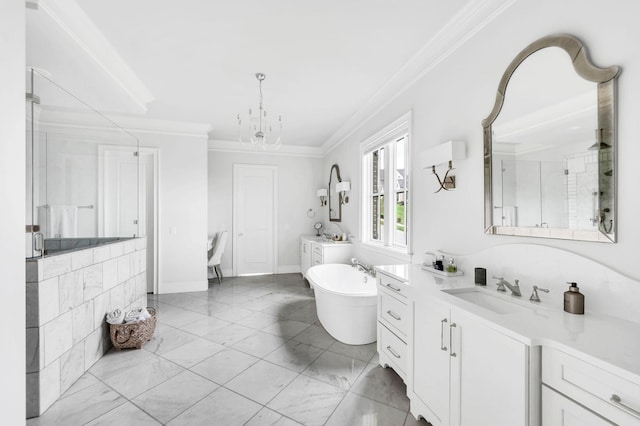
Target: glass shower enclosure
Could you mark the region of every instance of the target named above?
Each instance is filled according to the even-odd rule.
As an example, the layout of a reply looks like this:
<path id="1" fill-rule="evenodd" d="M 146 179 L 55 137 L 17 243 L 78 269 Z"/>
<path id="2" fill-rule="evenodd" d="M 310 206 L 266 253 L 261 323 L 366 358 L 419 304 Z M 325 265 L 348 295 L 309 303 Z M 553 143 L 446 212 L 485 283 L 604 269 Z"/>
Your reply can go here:
<path id="1" fill-rule="evenodd" d="M 26 259 L 48 256 L 62 252 L 144 235 L 144 188 L 140 171 L 138 138 L 118 125 L 114 121 L 59 85 L 45 71 L 29 68 L 26 73 L 27 84 L 26 103 L 26 226 L 25 233 Z"/>

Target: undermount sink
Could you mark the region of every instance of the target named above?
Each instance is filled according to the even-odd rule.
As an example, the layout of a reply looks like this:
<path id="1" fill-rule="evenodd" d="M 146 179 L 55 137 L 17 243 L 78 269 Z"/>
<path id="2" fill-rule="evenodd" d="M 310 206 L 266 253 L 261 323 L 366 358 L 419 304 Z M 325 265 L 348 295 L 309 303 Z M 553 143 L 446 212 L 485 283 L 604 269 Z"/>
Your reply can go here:
<path id="1" fill-rule="evenodd" d="M 509 295 L 494 294 L 486 290 L 475 288 L 460 289 L 442 290 L 445 292 L 473 304 L 498 314 L 508 314 L 528 312 L 535 308 L 532 306 L 527 306 L 525 302 L 513 299 Z"/>

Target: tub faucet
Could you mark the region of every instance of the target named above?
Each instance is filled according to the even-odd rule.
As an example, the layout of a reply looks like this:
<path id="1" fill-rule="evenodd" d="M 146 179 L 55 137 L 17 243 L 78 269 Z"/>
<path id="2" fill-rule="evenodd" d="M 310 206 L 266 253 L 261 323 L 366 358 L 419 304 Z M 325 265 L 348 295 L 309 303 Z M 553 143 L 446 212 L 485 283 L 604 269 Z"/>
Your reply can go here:
<path id="1" fill-rule="evenodd" d="M 372 265 L 367 265 L 362 263 L 355 258 L 351 258 L 351 264 L 354 268 L 358 268 L 360 270 L 374 277 L 376 276 L 376 272 Z"/>
<path id="2" fill-rule="evenodd" d="M 497 291 L 503 292 L 507 292 L 506 291 L 505 287 L 509 289 L 511 291 L 511 295 L 517 297 L 521 297 L 521 293 L 519 285 L 519 280 L 515 280 L 515 285 L 510 284 L 510 283 L 502 278 L 494 277 L 499 281 L 495 284 L 498 286 Z"/>

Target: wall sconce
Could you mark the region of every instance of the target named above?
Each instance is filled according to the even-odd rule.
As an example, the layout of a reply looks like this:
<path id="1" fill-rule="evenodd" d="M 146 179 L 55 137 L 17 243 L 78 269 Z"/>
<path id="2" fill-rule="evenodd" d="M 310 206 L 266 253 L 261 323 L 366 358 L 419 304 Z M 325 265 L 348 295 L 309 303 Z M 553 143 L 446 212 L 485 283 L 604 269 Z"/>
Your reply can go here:
<path id="1" fill-rule="evenodd" d="M 350 191 L 350 181 L 343 181 L 336 184 L 336 190 L 340 195 L 340 200 L 341 204 L 347 204 L 349 199 L 346 193 Z"/>
<path id="2" fill-rule="evenodd" d="M 326 200 L 328 193 L 327 189 L 326 188 L 322 188 L 317 190 L 317 195 L 320 199 L 321 203 L 321 207 L 326 205 L 327 204 L 327 200 Z"/>
<path id="3" fill-rule="evenodd" d="M 443 189 L 447 191 L 456 188 L 455 176 L 448 176 L 453 169 L 453 160 L 460 160 L 465 158 L 465 145 L 463 141 L 455 141 L 451 140 L 435 146 L 421 153 L 421 163 L 423 168 L 430 168 L 432 173 L 436 176 L 439 184 L 439 188 L 435 193 L 439 192 Z M 442 180 L 436 170 L 436 165 L 447 163 L 448 167 Z"/>

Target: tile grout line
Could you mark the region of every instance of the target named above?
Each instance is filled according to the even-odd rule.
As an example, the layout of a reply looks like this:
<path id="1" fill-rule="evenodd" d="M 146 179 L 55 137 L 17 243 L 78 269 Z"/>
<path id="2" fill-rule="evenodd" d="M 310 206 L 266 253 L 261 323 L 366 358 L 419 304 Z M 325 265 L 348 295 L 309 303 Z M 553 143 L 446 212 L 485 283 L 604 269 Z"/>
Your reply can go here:
<path id="1" fill-rule="evenodd" d="M 104 381 L 89 371 L 87 372 L 101 383 L 123 398 L 125 401 L 121 404 L 93 419 L 85 423 L 85 425 L 99 419 L 104 416 L 118 408 L 124 405 L 128 402 L 132 404 L 137 408 L 143 412 L 148 415 L 159 423 L 164 424 L 152 415 L 136 405 L 133 401 L 128 398 Z"/>
<path id="2" fill-rule="evenodd" d="M 167 335 L 168 342 L 178 341 L 184 338 L 179 335 L 186 335 L 190 340 L 186 343 L 180 343 L 161 354 L 143 347 L 146 352 L 155 358 L 179 368 L 179 372 L 147 389 L 129 399 L 92 373 L 88 371 L 91 376 L 125 401 L 90 421 L 94 421 L 113 412 L 128 402 L 134 407 L 162 424 L 157 418 L 135 403 L 134 399 L 161 386 L 183 373 L 187 372 L 216 386 L 216 388 L 194 401 L 190 401 L 188 407 L 171 413 L 170 422 L 182 415 L 222 388 L 258 405 L 259 410 L 243 424 L 249 424 L 264 408 L 294 422 L 299 422 L 285 414 L 267 406 L 289 388 L 293 382 L 303 378 L 344 391 L 342 395 L 323 423 L 325 426 L 344 402 L 349 393 L 374 403 L 403 412 L 397 407 L 353 391 L 354 385 L 363 379 L 365 371 L 379 367 L 379 363 L 372 362 L 376 356 L 376 349 L 366 361 L 356 355 L 361 354 L 367 358 L 367 351 L 353 351 L 337 346 L 338 342 L 334 337 L 330 344 L 325 347 L 324 336 L 314 329 L 310 330 L 313 325 L 327 334 L 318 319 L 313 300 L 313 295 L 308 288 L 300 289 L 296 283 L 279 284 L 277 280 L 269 281 L 264 284 L 246 282 L 232 277 L 229 287 L 216 286 L 212 292 L 213 286 L 198 295 L 191 295 L 187 293 L 177 293 L 173 299 L 169 297 L 162 300 L 156 295 L 147 295 L 149 307 L 156 305 L 161 317 L 161 304 L 176 317 L 172 321 L 177 323 L 182 313 L 197 314 L 203 318 L 192 320 L 184 325 L 178 326 L 159 320 L 159 324 L 171 333 L 177 332 L 176 336 Z M 295 375 L 264 404 L 228 387 L 226 385 L 260 362 L 286 369 Z M 195 368 L 225 350 L 232 350 L 257 359 L 223 383 L 219 383 L 193 370 Z M 347 381 L 348 386 L 347 390 L 331 382 L 323 381 L 310 374 L 314 373 L 310 369 L 322 356 L 329 355 L 350 359 L 353 370 L 354 362 L 363 363 L 363 367 L 353 381 Z M 206 318 L 213 318 L 226 323 L 220 329 L 230 326 L 238 326 L 251 331 L 249 335 L 223 343 L 218 342 L 209 337 L 202 336 L 189 331 L 189 325 Z M 266 358 L 286 347 L 291 347 L 290 344 L 301 345 L 317 351 L 317 355 L 305 360 L 305 365 L 295 365 L 294 356 L 292 365 L 281 365 Z M 257 343 L 263 341 L 258 337 L 254 342 L 249 341 L 244 349 L 233 347 L 244 340 L 267 333 L 281 340 L 279 345 L 258 356 L 250 352 L 254 348 L 260 349 L 261 345 Z M 164 356 L 192 342 L 203 342 L 202 352 L 197 352 L 198 356 L 191 358 L 184 358 L 185 366 L 178 362 Z M 306 325 L 302 330 L 288 337 L 281 333 L 286 328 L 278 328 L 280 333 L 268 332 L 264 329 L 286 321 L 292 321 Z M 330 367 L 326 371 L 320 365 L 317 369 L 318 377 L 332 379 L 334 375 L 339 379 L 343 377 L 342 361 L 339 362 L 337 371 Z M 261 314 L 277 319 L 261 328 L 255 328 L 260 324 L 254 319 L 254 325 L 250 326 L 240 323 L 250 317 Z M 229 306 L 223 310 L 239 309 L 240 318 L 235 311 L 233 322 L 215 315 L 224 311 L 217 311 L 224 305 Z M 210 350 L 204 342 L 211 342 L 218 345 L 220 349 L 191 365 L 190 360 L 197 360 L 201 353 L 206 353 Z M 281 308 L 277 305 L 290 306 L 295 303 L 301 305 L 292 310 L 286 309 L 286 316 L 271 312 Z M 264 302 L 266 306 L 259 310 L 244 307 L 254 302 Z M 206 314 L 192 307 L 196 305 L 201 308 L 215 303 L 214 307 L 210 308 Z M 404 421 L 405 425 L 410 414 L 410 408 L 405 412 Z M 225 298 L 226 303 L 217 301 L 220 295 Z M 322 343 L 322 346 L 316 346 L 308 341 Z M 271 337 L 264 336 L 271 347 Z M 217 327 L 213 327 L 210 333 L 216 334 Z M 268 291 L 257 297 L 248 293 L 259 294 Z M 203 330 L 210 328 L 206 323 Z M 282 362 L 286 364 L 287 360 L 282 357 Z M 310 337 L 300 337 L 308 333 Z M 160 350 L 160 344 L 155 350 Z M 192 299 L 193 305 L 188 303 Z M 182 305 L 175 305 L 176 301 Z M 245 310 L 248 314 L 244 315 Z"/>

